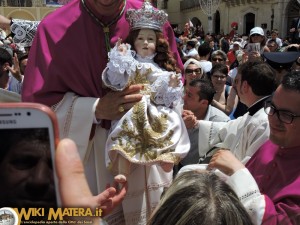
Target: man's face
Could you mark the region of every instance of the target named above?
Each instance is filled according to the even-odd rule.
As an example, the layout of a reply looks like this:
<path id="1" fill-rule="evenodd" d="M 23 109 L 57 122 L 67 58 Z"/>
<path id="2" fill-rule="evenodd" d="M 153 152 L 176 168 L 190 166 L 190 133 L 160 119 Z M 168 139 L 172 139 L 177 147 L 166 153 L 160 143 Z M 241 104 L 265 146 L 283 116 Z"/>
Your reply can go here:
<path id="1" fill-rule="evenodd" d="M 233 47 L 233 51 L 238 51 L 240 48 L 241 47 L 237 44 L 234 44 Z"/>
<path id="2" fill-rule="evenodd" d="M 202 76 L 203 75 L 202 70 L 198 65 L 194 64 L 189 64 L 186 68 L 185 73 L 186 83 L 188 87 L 189 85 L 189 84 L 192 80 L 196 79 L 200 79 Z"/>
<path id="3" fill-rule="evenodd" d="M 7 68 L 7 64 L 3 64 L 1 65 L 0 63 L 0 79 L 4 74 L 8 74 L 9 72 Z"/>
<path id="4" fill-rule="evenodd" d="M 49 147 L 48 144 L 38 141 L 26 141 L 24 140 L 17 143 L 10 148 L 4 158 L 0 163 L 0 178 L 1 182 L 0 189 L 1 194 L 0 199 L 1 204 L 5 204 L 6 206 L 17 207 L 55 207 L 56 205 L 55 190 L 52 165 Z"/>
<path id="5" fill-rule="evenodd" d="M 184 27 L 185 30 L 189 30 L 190 26 L 189 27 L 189 23 L 186 23 Z"/>
<path id="6" fill-rule="evenodd" d="M 269 43 L 268 43 L 267 47 L 269 48 L 271 52 L 276 52 L 276 51 L 278 47 L 277 43 L 273 42 Z"/>
<path id="7" fill-rule="evenodd" d="M 123 0 L 87 0 L 87 1 L 90 5 L 92 8 L 92 10 L 99 14 L 103 16 L 114 16 L 118 14 L 119 13 L 119 9 L 121 5 L 123 2 Z"/>
<path id="8" fill-rule="evenodd" d="M 233 88 L 235 89 L 238 96 L 241 102 L 244 103 L 243 98 L 244 100 L 244 93 L 242 89 L 242 86 L 241 75 L 242 74 L 238 73 L 235 78 L 235 80 L 233 84 Z"/>
<path id="9" fill-rule="evenodd" d="M 274 143 L 282 147 L 293 147 L 300 146 L 300 140 L 299 136 L 300 130 L 300 118 L 296 116 L 291 124 L 286 124 L 279 120 L 277 112 L 272 116 L 268 116 L 270 128 L 270 140 Z M 275 92 L 272 99 L 272 105 L 278 110 L 284 110 L 284 112 L 291 113 L 295 115 L 300 115 L 300 93 L 295 91 L 286 90 L 280 85 Z"/>
<path id="10" fill-rule="evenodd" d="M 20 71 L 22 75 L 24 75 L 28 60 L 27 58 L 25 59 L 23 59 L 20 63 Z"/>
<path id="11" fill-rule="evenodd" d="M 198 93 L 200 89 L 199 87 L 193 87 L 189 86 L 186 90 L 186 92 L 184 98 L 184 109 L 189 110 L 195 113 L 195 112 L 199 110 L 201 106 L 200 99 Z"/>
<path id="12" fill-rule="evenodd" d="M 150 56 L 154 54 L 156 50 L 156 35 L 154 31 L 149 29 L 141 29 L 135 41 L 134 42 L 134 46 L 137 53 L 138 54 L 143 57 Z"/>
<path id="13" fill-rule="evenodd" d="M 275 33 L 271 33 L 271 39 L 276 40 L 276 38 L 279 36 Z"/>

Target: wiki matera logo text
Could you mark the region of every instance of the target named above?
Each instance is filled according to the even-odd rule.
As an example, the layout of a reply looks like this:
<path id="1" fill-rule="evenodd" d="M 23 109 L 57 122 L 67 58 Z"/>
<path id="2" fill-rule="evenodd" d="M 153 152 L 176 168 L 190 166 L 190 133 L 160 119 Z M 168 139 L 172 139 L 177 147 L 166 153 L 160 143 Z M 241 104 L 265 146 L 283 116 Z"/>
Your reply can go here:
<path id="1" fill-rule="evenodd" d="M 17 225 L 18 223 L 18 217 L 16 213 L 12 208 L 4 207 L 5 208 L 0 208 L 0 225 Z"/>

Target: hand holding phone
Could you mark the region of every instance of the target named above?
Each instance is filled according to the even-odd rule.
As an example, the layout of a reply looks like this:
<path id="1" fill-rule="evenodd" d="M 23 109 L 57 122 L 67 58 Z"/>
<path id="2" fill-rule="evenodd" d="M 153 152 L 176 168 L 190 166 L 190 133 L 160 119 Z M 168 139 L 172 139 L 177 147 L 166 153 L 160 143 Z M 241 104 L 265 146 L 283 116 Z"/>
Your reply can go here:
<path id="1" fill-rule="evenodd" d="M 0 103 L 0 178 L 1 182 L 0 189 L 0 207 L 25 208 L 53 208 L 57 207 L 57 201 L 58 195 L 55 180 L 54 154 L 58 138 L 58 133 L 55 115 L 50 108 L 40 104 L 30 103 Z"/>
<path id="2" fill-rule="evenodd" d="M 247 52 L 250 52 L 248 53 L 253 52 L 259 52 L 260 54 L 261 47 L 260 43 L 248 43 L 247 46 Z"/>

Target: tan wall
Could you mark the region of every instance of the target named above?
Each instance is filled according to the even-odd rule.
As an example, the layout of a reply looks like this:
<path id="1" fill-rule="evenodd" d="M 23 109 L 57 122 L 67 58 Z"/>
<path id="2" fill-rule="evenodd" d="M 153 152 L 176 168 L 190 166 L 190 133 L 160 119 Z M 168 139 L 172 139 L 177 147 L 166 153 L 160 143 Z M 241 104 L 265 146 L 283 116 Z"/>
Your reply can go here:
<path id="1" fill-rule="evenodd" d="M 30 20 L 34 20 L 36 21 L 41 20 L 50 13 L 57 9 L 56 7 L 24 7 L 20 8 L 16 7 L 1 7 L 0 10 L 0 14 L 8 18 L 13 17 L 11 18 L 25 19 Z"/>

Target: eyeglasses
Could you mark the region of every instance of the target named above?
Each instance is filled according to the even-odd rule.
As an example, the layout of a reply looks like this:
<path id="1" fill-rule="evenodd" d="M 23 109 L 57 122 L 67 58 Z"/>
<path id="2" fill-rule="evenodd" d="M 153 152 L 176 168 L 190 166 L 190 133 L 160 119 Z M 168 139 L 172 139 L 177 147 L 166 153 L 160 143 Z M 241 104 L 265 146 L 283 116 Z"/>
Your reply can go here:
<path id="1" fill-rule="evenodd" d="M 186 69 L 185 72 L 187 74 L 193 74 L 193 73 L 197 74 L 201 74 L 202 72 L 202 70 L 200 69 L 193 69 L 195 70 L 190 69 Z"/>
<path id="2" fill-rule="evenodd" d="M 266 46 L 270 48 L 275 47 L 275 45 L 268 45 Z"/>
<path id="3" fill-rule="evenodd" d="M 212 61 L 221 61 L 219 62 L 225 61 L 221 58 L 212 58 Z"/>
<path id="4" fill-rule="evenodd" d="M 300 117 L 300 115 L 296 115 L 288 111 L 284 110 L 280 110 L 276 109 L 276 107 L 270 102 L 265 102 L 265 104 L 264 109 L 267 115 L 272 116 L 275 114 L 277 114 L 278 119 L 282 122 L 287 124 L 291 124 L 293 122 L 294 118 Z"/>
<path id="5" fill-rule="evenodd" d="M 223 80 L 227 78 L 227 76 L 223 75 L 212 75 L 212 78 L 219 79 Z"/>
<path id="6" fill-rule="evenodd" d="M 255 37 L 262 36 L 260 34 L 252 34 L 251 37 Z"/>

